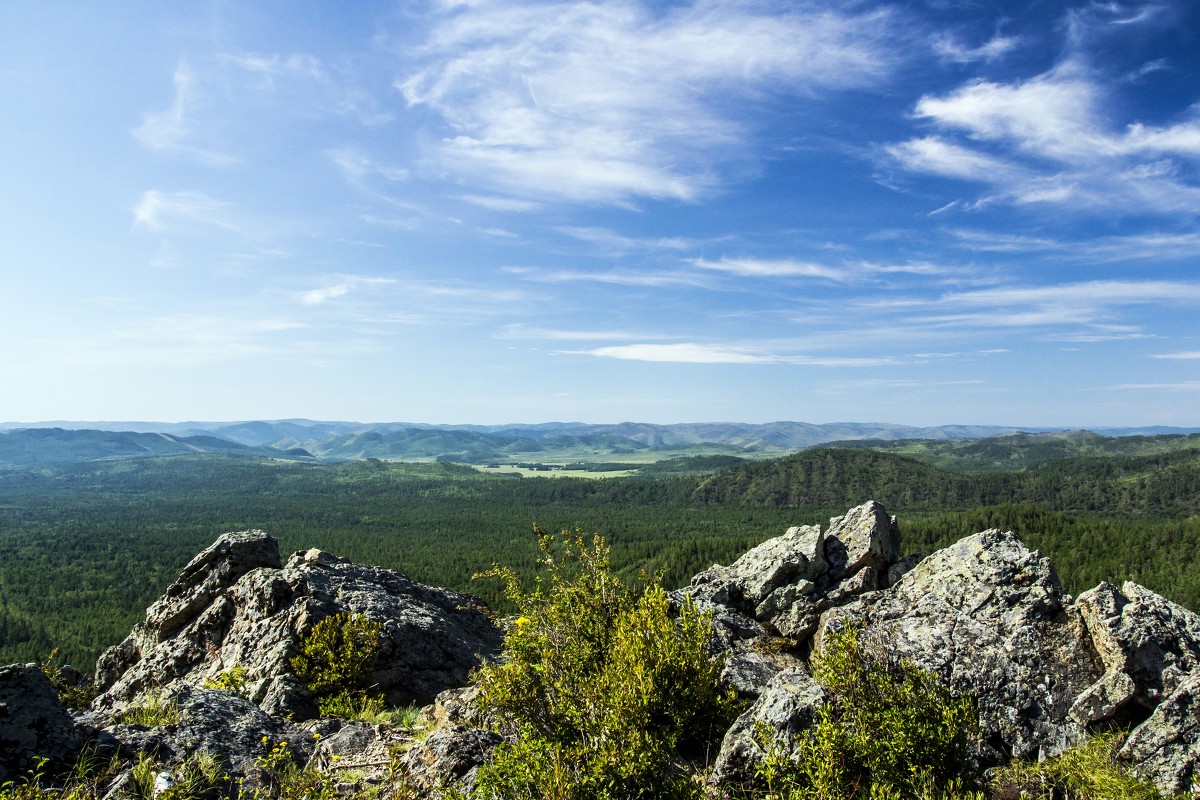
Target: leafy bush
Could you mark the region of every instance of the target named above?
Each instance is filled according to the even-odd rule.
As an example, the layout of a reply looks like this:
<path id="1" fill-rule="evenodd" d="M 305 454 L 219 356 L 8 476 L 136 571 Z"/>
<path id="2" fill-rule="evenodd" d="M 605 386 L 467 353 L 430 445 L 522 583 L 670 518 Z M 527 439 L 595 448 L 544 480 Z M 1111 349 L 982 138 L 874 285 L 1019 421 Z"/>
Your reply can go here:
<path id="1" fill-rule="evenodd" d="M 298 766 L 286 740 L 281 740 L 272 745 L 268 737 L 263 737 L 262 742 L 266 752 L 254 760 L 264 779 L 264 785 L 256 788 L 248 798 L 245 793 L 239 793 L 238 800 L 329 800 L 339 800 L 329 775 L 315 768 Z"/>
<path id="2" fill-rule="evenodd" d="M 890 657 L 883 646 L 866 643 L 857 627 L 830 634 L 811 661 L 812 675 L 826 691 L 827 701 L 819 713 L 817 726 L 796 739 L 796 753 L 789 758 L 780 748 L 772 748 L 759 774 L 787 800 L 836 800 L 853 797 L 881 798 L 959 796 L 971 788 L 975 776 L 971 757 L 978 734 L 978 714 L 970 697 L 955 697 L 936 677 L 910 663 Z"/>
<path id="3" fill-rule="evenodd" d="M 204 688 L 226 692 L 249 700 L 249 680 L 247 668 L 239 665 L 220 673 L 214 678 L 206 678 L 203 683 Z"/>
<path id="4" fill-rule="evenodd" d="M 130 707 L 117 715 L 116 720 L 122 724 L 149 727 L 160 727 L 178 724 L 181 718 L 177 702 L 172 698 L 165 697 L 161 691 L 156 689 L 148 692 L 140 705 Z"/>
<path id="5" fill-rule="evenodd" d="M 98 687 L 85 677 L 76 672 L 72 675 L 73 670 L 65 665 L 56 664 L 58 649 L 54 648 L 44 661 L 40 662 L 39 667 L 49 680 L 64 707 L 71 709 L 81 709 L 87 707 L 99 692 Z"/>
<path id="6" fill-rule="evenodd" d="M 1125 739 L 1121 732 L 1097 735 L 1084 744 L 1057 756 L 1038 763 L 1015 761 L 996 771 L 990 785 L 993 796 L 999 800 L 1019 800 L 1023 798 L 1057 800 L 1160 800 L 1161 796 L 1154 785 L 1141 780 L 1116 764 L 1113 758 Z"/>
<path id="7" fill-rule="evenodd" d="M 302 641 L 300 654 L 289 661 L 294 672 L 317 698 L 318 710 L 322 716 L 341 716 L 358 708 L 368 713 L 377 713 L 383 710 L 383 698 L 368 691 L 373 684 L 375 660 L 382 648 L 383 624 L 355 614 L 338 613 L 319 621 Z"/>
<path id="8" fill-rule="evenodd" d="M 537 527 L 543 574 L 528 592 L 512 569 L 496 568 L 485 574 L 506 580 L 506 596 L 520 613 L 507 632 L 504 659 L 484 667 L 477 676 L 481 709 L 492 714 L 509 741 L 497 749 L 493 762 L 480 772 L 478 795 L 491 798 L 667 798 L 696 796 L 698 788 L 682 762 L 718 742 L 736 712 L 733 696 L 721 693 L 716 684 L 721 667 L 704 652 L 710 636 L 710 619 L 687 602 L 677 612 L 657 580 L 638 595 L 611 572 L 606 544 L 596 535 L 589 546 L 579 532 L 553 537 Z"/>

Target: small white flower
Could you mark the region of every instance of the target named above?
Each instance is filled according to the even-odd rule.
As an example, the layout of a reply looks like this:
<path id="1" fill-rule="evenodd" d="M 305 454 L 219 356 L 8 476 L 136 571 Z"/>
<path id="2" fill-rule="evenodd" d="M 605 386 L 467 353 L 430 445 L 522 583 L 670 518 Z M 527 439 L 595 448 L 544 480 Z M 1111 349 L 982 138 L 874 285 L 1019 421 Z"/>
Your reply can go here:
<path id="1" fill-rule="evenodd" d="M 155 778 L 153 790 L 153 796 L 157 798 L 163 793 L 169 789 L 174 785 L 175 780 L 172 774 L 164 771 L 157 774 Z"/>

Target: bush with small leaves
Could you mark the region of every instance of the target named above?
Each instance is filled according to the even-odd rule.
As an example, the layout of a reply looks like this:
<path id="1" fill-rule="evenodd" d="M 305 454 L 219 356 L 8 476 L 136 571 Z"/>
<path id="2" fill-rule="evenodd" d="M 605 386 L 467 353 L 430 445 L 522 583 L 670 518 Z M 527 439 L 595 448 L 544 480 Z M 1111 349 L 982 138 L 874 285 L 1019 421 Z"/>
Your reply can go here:
<path id="1" fill-rule="evenodd" d="M 329 616 L 317 623 L 301 643 L 300 653 L 289 661 L 294 672 L 317 698 L 318 709 L 322 716 L 340 716 L 357 707 L 368 713 L 377 713 L 383 709 L 383 698 L 369 692 L 373 684 L 375 660 L 382 648 L 383 625 L 358 614 L 339 613 Z"/>
<path id="2" fill-rule="evenodd" d="M 972 756 L 978 736 L 978 714 L 971 697 L 956 697 L 934 675 L 889 654 L 883 643 L 867 642 L 855 626 L 829 634 L 811 661 L 812 675 L 825 690 L 827 701 L 820 711 L 816 727 L 797 738 L 794 753 L 789 756 L 780 748 L 772 748 L 759 773 L 775 793 L 788 800 L 840 800 L 851 797 L 968 797 L 976 782 Z"/>
<path id="3" fill-rule="evenodd" d="M 992 795 L 999 800 L 1020 800 L 1024 798 L 1052 798 L 1056 800 L 1160 800 L 1161 795 L 1154 785 L 1140 779 L 1116 763 L 1115 756 L 1125 738 L 1123 733 L 1113 732 L 1095 736 L 1085 743 L 1062 754 L 1037 763 L 1015 761 L 996 771 L 989 785 Z"/>
<path id="4" fill-rule="evenodd" d="M 600 798 L 687 798 L 699 796 L 699 788 L 686 765 L 689 758 L 699 759 L 717 743 L 736 713 L 734 697 L 718 690 L 719 666 L 704 651 L 710 636 L 710 620 L 688 603 L 676 609 L 656 580 L 640 594 L 633 591 L 611 572 L 605 542 L 598 535 L 588 544 L 579 532 L 554 537 L 537 528 L 543 574 L 529 591 L 511 569 L 495 568 L 486 574 L 506 579 L 506 595 L 520 613 L 507 632 L 504 658 L 481 669 L 477 677 L 481 709 L 492 714 L 508 741 L 497 749 L 493 761 L 479 772 L 477 796 L 488 798 L 566 800 Z"/>
<path id="5" fill-rule="evenodd" d="M 249 674 L 247 668 L 239 665 L 220 673 L 214 678 L 206 678 L 203 683 L 204 689 L 223 691 L 249 700 Z"/>
<path id="6" fill-rule="evenodd" d="M 56 660 L 58 649 L 54 648 L 43 662 L 39 664 L 41 670 L 50 681 L 64 707 L 71 709 L 81 709 L 87 707 L 99 692 L 98 687 L 84 676 L 65 664 L 59 665 Z"/>

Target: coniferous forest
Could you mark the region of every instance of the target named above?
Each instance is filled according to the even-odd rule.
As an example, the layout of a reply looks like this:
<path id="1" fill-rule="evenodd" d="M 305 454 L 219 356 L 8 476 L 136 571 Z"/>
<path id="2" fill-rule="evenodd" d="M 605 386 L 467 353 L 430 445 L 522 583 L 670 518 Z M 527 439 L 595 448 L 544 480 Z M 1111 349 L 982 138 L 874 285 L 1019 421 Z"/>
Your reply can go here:
<path id="1" fill-rule="evenodd" d="M 291 462 L 241 455 L 206 454 L 102 461 L 0 471 L 0 663 L 39 660 L 55 647 L 65 659 L 88 671 L 101 649 L 119 642 L 193 555 L 226 531 L 259 528 L 280 539 L 283 552 L 315 546 L 357 561 L 395 568 L 422 582 L 469 591 L 502 608 L 501 586 L 471 576 L 495 563 L 531 567 L 538 555 L 532 526 L 603 533 L 612 548 L 613 565 L 626 579 L 661 572 L 668 586 L 679 585 L 714 562 L 728 563 L 748 548 L 795 525 L 818 523 L 872 498 L 899 517 L 906 552 L 926 552 L 988 527 L 1014 530 L 1053 559 L 1067 588 L 1076 593 L 1102 580 L 1132 579 L 1193 609 L 1200 608 L 1200 531 L 1200 450 L 1188 447 L 1145 455 L 1111 455 L 1039 459 L 1009 467 L 947 462 L 944 452 L 899 454 L 860 448 L 814 449 L 781 459 L 735 463 L 706 474 L 696 472 L 729 464 L 729 459 L 660 465 L 635 476 L 595 479 L 488 474 L 454 463 L 404 464 L 369 460 L 338 464 Z"/>

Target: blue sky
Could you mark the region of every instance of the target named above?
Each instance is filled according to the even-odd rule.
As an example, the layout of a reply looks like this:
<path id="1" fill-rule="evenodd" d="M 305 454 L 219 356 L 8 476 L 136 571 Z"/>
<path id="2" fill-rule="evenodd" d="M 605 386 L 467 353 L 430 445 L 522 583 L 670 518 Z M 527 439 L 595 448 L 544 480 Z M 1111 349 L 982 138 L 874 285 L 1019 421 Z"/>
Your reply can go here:
<path id="1" fill-rule="evenodd" d="M 1147 3 L 970 2 L 401 2 L 15 2 L 0 4 L 0 245 L 0 339 L 5 375 L 0 420 L 310 418 L 453 423 L 779 420 L 1087 426 L 1200 424 L 1200 4 L 1187 0 Z"/>

